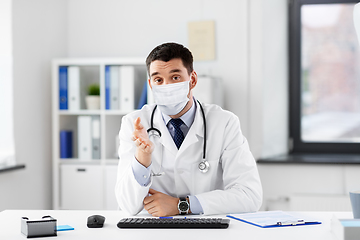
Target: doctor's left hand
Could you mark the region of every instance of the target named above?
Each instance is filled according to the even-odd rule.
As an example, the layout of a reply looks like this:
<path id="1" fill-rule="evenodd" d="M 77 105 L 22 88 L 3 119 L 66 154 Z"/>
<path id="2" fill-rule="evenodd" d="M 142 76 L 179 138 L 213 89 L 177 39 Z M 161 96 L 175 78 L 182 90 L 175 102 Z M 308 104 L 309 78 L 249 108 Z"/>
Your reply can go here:
<path id="1" fill-rule="evenodd" d="M 179 198 L 176 198 L 155 190 L 153 189 L 149 189 L 149 194 L 150 192 L 151 196 L 145 197 L 143 202 L 145 210 L 147 210 L 152 216 L 157 217 L 170 216 L 179 214 L 178 207 Z"/>

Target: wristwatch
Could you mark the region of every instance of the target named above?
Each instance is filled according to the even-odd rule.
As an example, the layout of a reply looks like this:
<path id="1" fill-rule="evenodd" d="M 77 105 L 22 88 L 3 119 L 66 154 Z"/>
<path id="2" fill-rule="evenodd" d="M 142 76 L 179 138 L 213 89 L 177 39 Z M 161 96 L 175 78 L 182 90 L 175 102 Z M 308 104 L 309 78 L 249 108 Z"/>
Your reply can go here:
<path id="1" fill-rule="evenodd" d="M 181 197 L 180 196 L 178 206 L 179 214 L 184 215 L 188 213 L 190 208 L 190 206 L 187 200 L 185 199 L 187 198 Z"/>

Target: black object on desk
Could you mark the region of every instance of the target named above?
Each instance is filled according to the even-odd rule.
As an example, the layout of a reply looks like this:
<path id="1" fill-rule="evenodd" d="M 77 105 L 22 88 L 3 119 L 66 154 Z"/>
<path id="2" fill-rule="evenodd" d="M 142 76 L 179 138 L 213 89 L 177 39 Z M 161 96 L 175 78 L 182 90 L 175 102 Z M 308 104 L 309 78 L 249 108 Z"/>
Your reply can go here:
<path id="1" fill-rule="evenodd" d="M 196 228 L 200 229 L 207 228 L 214 228 L 223 229 L 228 228 L 230 220 L 229 219 L 215 218 L 124 218 L 119 221 L 117 225 L 120 228 Z"/>
<path id="2" fill-rule="evenodd" d="M 104 217 L 100 215 L 91 215 L 93 216 L 89 216 L 87 220 L 87 224 L 88 228 L 102 228 L 104 224 L 105 220 L 105 217 Z"/>

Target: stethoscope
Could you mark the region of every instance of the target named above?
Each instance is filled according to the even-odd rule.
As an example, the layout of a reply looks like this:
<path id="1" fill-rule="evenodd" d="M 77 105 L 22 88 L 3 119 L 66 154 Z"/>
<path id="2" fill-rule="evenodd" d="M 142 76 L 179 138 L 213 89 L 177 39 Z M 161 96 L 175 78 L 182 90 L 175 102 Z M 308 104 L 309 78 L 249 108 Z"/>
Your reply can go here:
<path id="1" fill-rule="evenodd" d="M 203 157 L 202 161 L 198 164 L 198 168 L 200 172 L 205 173 L 209 171 L 210 165 L 208 161 L 206 159 L 206 120 L 204 111 L 202 106 L 200 102 L 197 99 L 197 103 L 198 102 L 202 113 L 204 129 L 203 151 Z M 150 128 L 146 131 L 149 133 L 152 131 L 156 132 L 158 134 L 152 134 L 151 136 L 155 135 L 156 136 L 160 138 L 161 137 L 161 133 L 159 129 L 155 128 L 153 125 L 154 114 L 157 107 L 157 105 L 156 105 L 153 110 L 151 116 Z M 160 169 L 158 173 L 153 173 L 150 175 L 155 176 L 160 176 L 164 174 L 165 173 L 161 172 L 162 166 L 162 161 L 163 159 L 161 157 Z M 150 133 L 149 136 L 150 138 Z"/>

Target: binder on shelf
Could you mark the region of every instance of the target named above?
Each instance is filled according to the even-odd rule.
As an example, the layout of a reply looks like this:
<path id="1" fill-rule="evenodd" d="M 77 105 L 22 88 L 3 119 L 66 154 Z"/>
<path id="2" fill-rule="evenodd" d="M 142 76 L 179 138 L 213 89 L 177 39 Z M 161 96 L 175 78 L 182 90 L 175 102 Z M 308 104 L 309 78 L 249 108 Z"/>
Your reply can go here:
<path id="1" fill-rule="evenodd" d="M 120 92 L 119 87 L 120 82 L 119 77 L 119 66 L 111 66 L 110 69 L 110 109 L 114 110 L 118 110 L 119 108 L 119 96 Z"/>
<path id="2" fill-rule="evenodd" d="M 112 69 L 109 67 L 112 67 L 108 65 L 106 66 L 105 67 L 105 109 L 109 110 L 111 109 L 110 100 L 110 79 L 111 75 L 110 70 Z"/>
<path id="3" fill-rule="evenodd" d="M 100 116 L 92 116 L 92 155 L 92 159 L 99 159 L 101 158 L 100 143 Z"/>
<path id="4" fill-rule="evenodd" d="M 265 212 L 259 212 L 240 214 L 233 214 L 227 215 L 227 217 L 247 223 L 258 227 L 265 228 L 282 227 L 291 226 L 308 225 L 321 224 L 321 222 L 307 217 L 305 218 L 301 216 L 297 216 L 281 211 L 267 211 Z"/>
<path id="5" fill-rule="evenodd" d="M 67 110 L 68 108 L 68 70 L 67 66 L 60 66 L 59 69 L 59 109 L 62 110 Z"/>
<path id="6" fill-rule="evenodd" d="M 91 128 L 91 124 L 92 120 L 91 116 L 78 116 L 78 157 L 80 161 L 84 161 L 89 160 L 92 158 L 92 143 Z"/>
<path id="7" fill-rule="evenodd" d="M 124 110 L 125 111 L 131 111 L 133 110 L 135 106 L 134 99 L 134 84 L 135 78 L 134 80 L 135 75 L 135 71 L 134 66 L 120 66 L 119 68 L 120 88 L 120 109 Z"/>
<path id="8" fill-rule="evenodd" d="M 73 156 L 73 152 L 72 135 L 73 137 L 72 131 L 65 130 L 61 130 L 60 133 L 60 158 L 72 158 Z"/>
<path id="9" fill-rule="evenodd" d="M 76 111 L 80 109 L 80 70 L 78 66 L 69 66 L 68 69 L 68 109 L 74 111 Z"/>
<path id="10" fill-rule="evenodd" d="M 141 109 L 147 102 L 147 81 L 145 81 L 143 86 L 139 101 L 137 108 L 137 109 Z"/>

